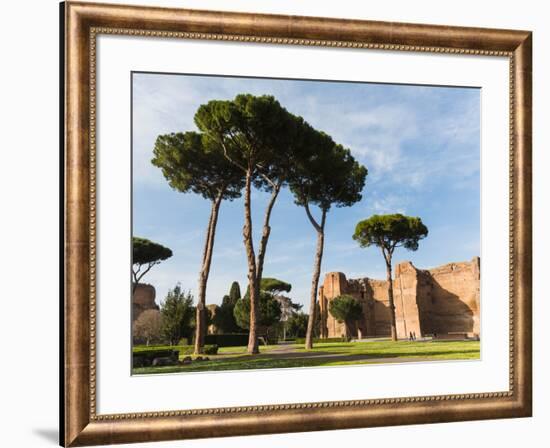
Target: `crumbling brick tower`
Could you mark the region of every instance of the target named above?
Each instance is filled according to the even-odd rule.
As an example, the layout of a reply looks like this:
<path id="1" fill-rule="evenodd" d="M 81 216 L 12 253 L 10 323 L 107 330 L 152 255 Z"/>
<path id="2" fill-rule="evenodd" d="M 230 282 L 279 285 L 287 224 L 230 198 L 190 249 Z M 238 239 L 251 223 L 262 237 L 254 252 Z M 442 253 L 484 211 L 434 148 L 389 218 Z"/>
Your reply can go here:
<path id="1" fill-rule="evenodd" d="M 451 263 L 429 270 L 419 270 L 410 262 L 403 262 L 396 266 L 393 284 L 398 338 L 407 339 L 411 333 L 418 337 L 429 335 L 441 338 L 479 337 L 480 263 L 479 256 L 468 262 Z M 351 330 L 354 337 L 390 336 L 390 314 L 387 281 L 365 278 L 348 280 L 344 274 L 339 272 L 327 273 L 323 283 L 319 290 L 319 299 L 321 323 L 321 337 L 339 337 L 346 333 L 344 327 L 331 316 L 329 310 L 329 301 L 341 294 L 353 295 L 363 306 L 363 316 Z"/>

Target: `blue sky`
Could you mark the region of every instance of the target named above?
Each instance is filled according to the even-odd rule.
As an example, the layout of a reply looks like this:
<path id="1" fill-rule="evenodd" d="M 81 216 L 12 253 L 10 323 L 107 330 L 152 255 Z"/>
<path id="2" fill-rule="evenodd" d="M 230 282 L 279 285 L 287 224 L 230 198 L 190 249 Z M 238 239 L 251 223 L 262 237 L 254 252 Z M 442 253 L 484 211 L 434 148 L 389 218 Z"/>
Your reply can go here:
<path id="1" fill-rule="evenodd" d="M 159 169 L 150 164 L 155 139 L 159 134 L 196 130 L 192 117 L 198 106 L 212 99 L 232 99 L 237 93 L 272 94 L 292 113 L 303 116 L 313 126 L 328 133 L 338 142 L 350 148 L 353 154 L 369 171 L 362 201 L 349 208 L 333 208 L 328 215 L 321 282 L 326 272 L 342 271 L 350 278 L 364 277 L 385 278 L 385 264 L 377 248 L 362 249 L 351 238 L 356 222 L 371 215 L 397 212 L 420 217 L 429 229 L 429 234 L 415 253 L 399 249 L 394 256 L 394 263 L 410 259 L 418 268 L 428 268 L 453 261 L 469 260 L 480 253 L 480 89 L 469 88 L 394 85 L 296 80 L 283 80 L 133 73 L 133 234 L 164 244 L 173 250 L 174 256 L 151 270 L 143 280 L 156 286 L 158 303 L 177 282 L 195 295 L 210 204 L 193 193 L 184 194 L 171 190 Z M 280 278 L 292 284 L 290 296 L 307 310 L 316 237 L 303 209 L 295 205 L 289 190 L 283 190 L 272 214 L 272 229 L 264 270 L 265 276 Z M 246 286 L 246 259 L 242 240 L 243 204 L 240 200 L 222 202 L 207 293 L 207 303 L 220 303 L 234 279 L 240 282 L 242 291 Z M 256 247 L 267 197 L 264 193 L 254 191 L 252 204 Z"/>

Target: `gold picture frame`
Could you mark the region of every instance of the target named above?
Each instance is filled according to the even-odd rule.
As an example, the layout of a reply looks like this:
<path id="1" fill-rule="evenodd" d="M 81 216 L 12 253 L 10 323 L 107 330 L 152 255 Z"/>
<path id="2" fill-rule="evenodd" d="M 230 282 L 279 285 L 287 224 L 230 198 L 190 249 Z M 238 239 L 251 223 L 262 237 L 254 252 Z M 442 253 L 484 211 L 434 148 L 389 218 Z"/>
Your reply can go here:
<path id="1" fill-rule="evenodd" d="M 532 411 L 532 335 L 531 331 L 532 267 L 531 137 L 532 119 L 532 37 L 529 31 L 502 30 L 304 17 L 236 13 L 70 2 L 61 5 L 63 82 L 62 114 L 64 118 L 62 155 L 64 176 L 63 181 L 64 232 L 62 298 L 63 322 L 61 432 L 63 446 L 75 446 L 253 434 L 308 431 L 530 416 Z M 96 37 L 103 34 L 209 40 L 227 40 L 250 43 L 377 49 L 412 52 L 443 53 L 507 57 L 510 63 L 509 193 L 510 197 L 509 247 L 510 267 L 509 290 L 510 294 L 509 389 L 499 392 L 394 398 L 308 403 L 103 415 L 96 412 L 96 121 Z"/>

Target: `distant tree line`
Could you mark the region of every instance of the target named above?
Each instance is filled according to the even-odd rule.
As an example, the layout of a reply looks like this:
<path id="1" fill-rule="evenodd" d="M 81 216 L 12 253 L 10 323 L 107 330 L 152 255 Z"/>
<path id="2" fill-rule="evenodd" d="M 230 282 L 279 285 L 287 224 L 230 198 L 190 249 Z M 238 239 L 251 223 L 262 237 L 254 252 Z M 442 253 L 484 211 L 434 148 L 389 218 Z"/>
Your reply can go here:
<path id="1" fill-rule="evenodd" d="M 174 288 L 169 290 L 164 300 L 161 301 L 160 310 L 152 309 L 146 310 L 141 313 L 133 324 L 133 335 L 135 344 L 154 344 L 185 345 L 194 341 L 196 330 L 196 308 L 193 297 L 190 292 L 185 292 L 178 283 Z M 283 281 L 272 278 L 265 278 L 262 282 L 259 325 L 263 330 L 260 336 L 274 335 L 278 338 L 284 333 L 292 337 L 305 337 L 308 315 L 300 312 L 301 306 L 288 299 L 290 310 L 287 322 L 281 322 L 282 308 L 278 293 L 282 291 L 290 291 L 291 285 Z M 229 293 L 223 297 L 221 305 L 216 306 L 212 314 L 207 310 L 206 326 L 213 325 L 217 334 L 248 333 L 250 325 L 249 317 L 250 301 L 248 291 L 242 298 L 239 284 L 235 281 L 231 286 Z M 286 325 L 283 329 L 282 324 Z"/>

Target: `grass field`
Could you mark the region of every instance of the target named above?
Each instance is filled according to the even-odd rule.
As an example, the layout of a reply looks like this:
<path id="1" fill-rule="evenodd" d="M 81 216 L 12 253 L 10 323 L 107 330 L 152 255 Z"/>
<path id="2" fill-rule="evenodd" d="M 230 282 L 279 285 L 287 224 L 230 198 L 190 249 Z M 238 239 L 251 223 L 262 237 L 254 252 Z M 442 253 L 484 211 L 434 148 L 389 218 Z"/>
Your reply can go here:
<path id="1" fill-rule="evenodd" d="M 262 369 L 350 365 L 380 363 L 393 363 L 417 361 L 454 360 L 471 360 L 480 358 L 480 341 L 403 341 L 393 342 L 389 340 L 375 340 L 367 342 L 332 343 L 317 344 L 312 350 L 305 350 L 303 345 L 290 344 L 265 346 L 260 347 L 261 354 L 252 356 L 246 353 L 246 347 L 221 347 L 217 355 L 208 355 L 209 361 L 196 361 L 186 365 L 136 368 L 132 370 L 134 374 L 143 374 L 212 371 Z"/>

